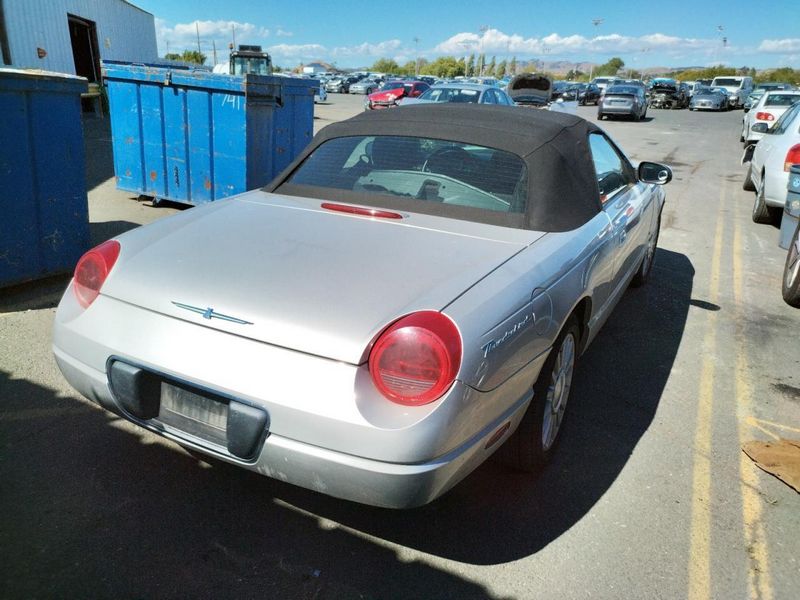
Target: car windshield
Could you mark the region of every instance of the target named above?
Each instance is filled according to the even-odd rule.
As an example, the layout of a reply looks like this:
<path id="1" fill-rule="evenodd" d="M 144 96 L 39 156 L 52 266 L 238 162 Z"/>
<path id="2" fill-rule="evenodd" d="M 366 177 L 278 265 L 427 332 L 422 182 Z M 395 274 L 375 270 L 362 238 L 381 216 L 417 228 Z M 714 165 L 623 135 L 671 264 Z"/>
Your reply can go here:
<path id="1" fill-rule="evenodd" d="M 715 86 L 731 87 L 739 87 L 742 82 L 740 79 L 730 78 L 717 78 L 713 81 Z"/>
<path id="2" fill-rule="evenodd" d="M 800 94 L 783 94 L 769 93 L 764 101 L 764 106 L 769 107 L 787 107 L 800 100 Z"/>
<path id="3" fill-rule="evenodd" d="M 390 81 L 383 84 L 380 89 L 382 91 L 396 89 L 404 87 L 404 82 L 400 81 Z"/>
<path id="4" fill-rule="evenodd" d="M 478 90 L 458 88 L 431 88 L 421 95 L 419 99 L 434 102 L 474 103 L 477 103 L 480 95 Z"/>
<path id="5" fill-rule="evenodd" d="M 638 95 L 638 88 L 631 86 L 621 86 L 617 85 L 611 87 L 607 90 L 606 95 L 621 94 L 634 95 Z"/>
<path id="6" fill-rule="evenodd" d="M 316 149 L 290 177 L 287 184 L 352 191 L 356 193 L 398 197 L 419 202 L 458 206 L 495 212 L 525 213 L 527 201 L 527 170 L 521 158 L 508 152 L 480 146 L 436 139 L 394 136 L 348 136 L 327 141 Z M 314 195 L 309 189 L 305 195 Z"/>

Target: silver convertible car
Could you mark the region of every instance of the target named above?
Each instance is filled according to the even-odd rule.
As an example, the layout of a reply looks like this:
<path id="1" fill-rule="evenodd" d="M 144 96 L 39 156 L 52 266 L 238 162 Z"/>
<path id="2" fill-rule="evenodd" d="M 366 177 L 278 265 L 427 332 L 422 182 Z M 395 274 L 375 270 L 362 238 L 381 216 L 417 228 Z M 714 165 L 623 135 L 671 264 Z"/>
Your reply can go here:
<path id="1" fill-rule="evenodd" d="M 294 163 L 265 188 L 184 211 L 105 242 L 82 257 L 56 312 L 53 350 L 63 375 L 80 393 L 110 411 L 191 449 L 292 484 L 361 503 L 396 508 L 420 506 L 442 495 L 500 448 L 523 471 L 540 468 L 556 449 L 577 362 L 630 283 L 642 284 L 650 273 L 655 253 L 669 167 L 643 162 L 635 169 L 614 142 L 595 125 L 571 115 L 506 107 L 433 104 L 396 111 L 373 111 L 324 128 Z"/>

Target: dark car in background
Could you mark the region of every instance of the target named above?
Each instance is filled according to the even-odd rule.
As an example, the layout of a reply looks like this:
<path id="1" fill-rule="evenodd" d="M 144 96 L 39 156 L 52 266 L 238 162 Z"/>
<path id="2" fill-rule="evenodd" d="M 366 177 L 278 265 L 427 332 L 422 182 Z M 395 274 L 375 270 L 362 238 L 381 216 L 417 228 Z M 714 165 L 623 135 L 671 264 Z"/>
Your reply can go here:
<path id="1" fill-rule="evenodd" d="M 607 87 L 603 96 L 598 105 L 597 119 L 601 121 L 604 117 L 619 116 L 626 116 L 637 122 L 646 116 L 647 110 L 647 101 L 644 87 L 639 85 L 616 85 Z"/>
<path id="2" fill-rule="evenodd" d="M 590 83 L 574 83 L 567 89 L 575 92 L 577 96 L 579 105 L 598 104 L 601 94 L 601 90 L 597 85 Z"/>

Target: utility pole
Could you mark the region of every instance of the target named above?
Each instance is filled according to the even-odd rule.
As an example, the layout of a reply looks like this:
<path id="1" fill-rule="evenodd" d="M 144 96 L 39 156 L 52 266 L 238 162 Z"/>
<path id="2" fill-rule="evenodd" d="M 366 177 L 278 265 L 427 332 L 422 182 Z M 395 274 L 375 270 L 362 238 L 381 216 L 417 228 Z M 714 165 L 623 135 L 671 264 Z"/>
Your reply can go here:
<path id="1" fill-rule="evenodd" d="M 415 44 L 415 77 L 418 77 L 419 73 L 419 60 L 418 45 L 419 39 L 416 35 L 413 39 L 413 40 Z"/>
<path id="2" fill-rule="evenodd" d="M 201 51 L 199 33 L 199 22 L 197 21 L 195 22 L 196 28 L 197 44 L 197 48 L 198 54 L 199 54 L 203 53 Z"/>
<path id="3" fill-rule="evenodd" d="M 235 25 L 233 24 L 231 25 L 232 35 L 232 39 L 233 49 L 237 48 L 236 47 L 235 30 Z"/>
<path id="4" fill-rule="evenodd" d="M 212 39 L 213 59 L 213 63 L 215 67 L 217 63 L 217 52 L 216 47 L 215 40 Z"/>
<path id="5" fill-rule="evenodd" d="M 594 25 L 595 29 L 595 30 L 604 22 L 604 18 L 597 17 L 599 18 L 596 18 L 592 19 L 592 24 Z M 593 78 L 593 67 L 594 67 L 593 63 L 590 63 L 590 72 L 589 81 L 591 82 Z"/>
<path id="6" fill-rule="evenodd" d="M 489 27 L 488 25 L 482 25 L 478 28 L 481 34 L 480 43 L 480 54 L 479 59 L 481 63 L 480 68 L 479 76 L 483 77 L 484 71 L 485 62 L 484 51 L 484 41 L 485 33 L 488 31 Z"/>

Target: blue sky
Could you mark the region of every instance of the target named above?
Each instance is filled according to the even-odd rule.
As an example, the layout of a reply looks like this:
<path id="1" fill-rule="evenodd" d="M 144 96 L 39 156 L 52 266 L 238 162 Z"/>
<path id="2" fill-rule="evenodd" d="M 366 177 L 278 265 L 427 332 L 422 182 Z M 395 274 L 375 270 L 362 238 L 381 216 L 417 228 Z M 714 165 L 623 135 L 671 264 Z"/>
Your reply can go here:
<path id="1" fill-rule="evenodd" d="M 526 59 L 604 62 L 613 56 L 620 56 L 632 68 L 721 64 L 762 68 L 785 66 L 800 68 L 800 3 L 796 0 L 772 0 L 764 3 L 751 0 L 675 0 L 624 2 L 577 0 L 546 2 L 494 0 L 475 3 L 458 0 L 403 0 L 397 2 L 350 0 L 329 1 L 261 2 L 250 0 L 132 0 L 136 4 L 155 15 L 160 53 L 196 48 L 195 21 L 199 26 L 202 51 L 211 56 L 211 41 L 216 43 L 219 61 L 225 60 L 233 24 L 237 43 L 260 44 L 271 52 L 276 64 L 286 67 L 321 59 L 341 67 L 369 66 L 378 58 L 392 58 L 401 63 L 414 58 L 416 52 L 430 60 L 442 55 L 462 56 L 472 51 L 503 59 L 508 55 Z"/>

